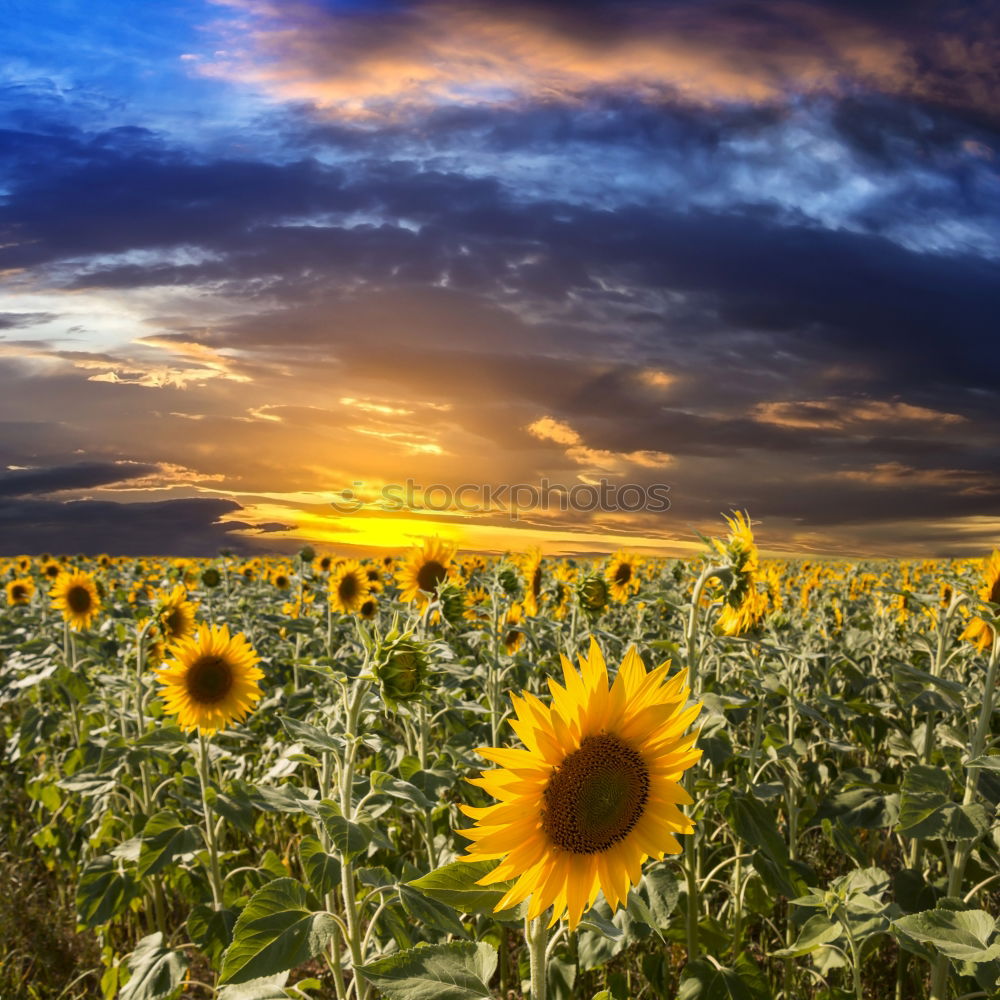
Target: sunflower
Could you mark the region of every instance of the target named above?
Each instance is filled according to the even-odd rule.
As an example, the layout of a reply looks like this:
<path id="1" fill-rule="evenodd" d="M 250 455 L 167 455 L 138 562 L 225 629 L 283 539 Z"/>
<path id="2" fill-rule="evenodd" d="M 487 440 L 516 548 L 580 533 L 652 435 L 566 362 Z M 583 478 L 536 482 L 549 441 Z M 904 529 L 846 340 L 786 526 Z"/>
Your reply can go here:
<path id="1" fill-rule="evenodd" d="M 55 560 L 49 559 L 43 563 L 41 570 L 41 574 L 45 577 L 51 580 L 55 580 L 59 575 L 62 570 L 59 562 Z"/>
<path id="2" fill-rule="evenodd" d="M 329 599 L 333 608 L 344 613 L 355 612 L 359 610 L 369 594 L 368 580 L 365 571 L 356 560 L 341 562 L 332 574 L 330 580 Z"/>
<path id="3" fill-rule="evenodd" d="M 604 575 L 612 597 L 617 603 L 626 603 L 630 597 L 638 591 L 641 582 L 640 573 L 642 562 L 638 556 L 631 552 L 625 551 L 620 551 L 613 556 L 609 562 Z"/>
<path id="4" fill-rule="evenodd" d="M 369 595 L 362 603 L 358 611 L 359 616 L 365 620 L 372 620 L 378 615 L 378 601 L 376 597 Z"/>
<path id="5" fill-rule="evenodd" d="M 35 591 L 35 586 L 33 581 L 29 578 L 19 578 L 11 581 L 6 584 L 6 598 L 9 605 L 24 605 L 28 604 Z"/>
<path id="6" fill-rule="evenodd" d="M 49 595 L 52 599 L 52 607 L 62 612 L 63 619 L 74 629 L 79 631 L 87 629 L 100 608 L 101 603 L 95 580 L 91 575 L 82 571 L 69 569 L 60 573 Z"/>
<path id="7" fill-rule="evenodd" d="M 270 581 L 275 588 L 282 591 L 287 590 L 291 587 L 292 580 L 290 570 L 285 567 L 278 567 L 270 573 Z"/>
<path id="8" fill-rule="evenodd" d="M 725 518 L 730 529 L 728 537 L 725 542 L 713 538 L 712 543 L 723 559 L 725 567 L 730 571 L 718 596 L 723 600 L 723 608 L 717 623 L 718 632 L 730 637 L 742 634 L 757 626 L 768 611 L 768 596 L 759 590 L 757 583 L 759 557 L 749 518 L 741 512 L 734 512 L 732 518 Z"/>
<path id="9" fill-rule="evenodd" d="M 501 637 L 508 655 L 514 655 L 524 643 L 526 637 L 524 632 L 520 626 L 524 617 L 522 605 L 514 603 L 507 611 L 500 627 Z"/>
<path id="10" fill-rule="evenodd" d="M 374 566 L 370 566 L 365 568 L 366 575 L 370 592 L 375 593 L 381 592 L 383 588 L 382 579 L 382 575 L 378 568 Z"/>
<path id="11" fill-rule="evenodd" d="M 158 615 L 164 636 L 169 641 L 177 640 L 191 634 L 194 630 L 197 605 L 187 599 L 187 592 L 185 586 L 178 584 L 164 600 Z"/>
<path id="12" fill-rule="evenodd" d="M 581 607 L 588 616 L 595 617 L 599 616 L 608 605 L 610 594 L 608 585 L 603 577 L 595 574 L 589 574 L 577 583 L 577 596 Z"/>
<path id="13" fill-rule="evenodd" d="M 1000 551 L 994 550 L 985 565 L 985 582 L 979 593 L 980 600 L 994 604 L 1000 604 Z M 981 617 L 975 617 L 963 631 L 961 638 L 968 640 L 974 644 L 979 652 L 992 648 L 993 638 L 993 627 Z"/>
<path id="14" fill-rule="evenodd" d="M 426 540 L 422 545 L 416 546 L 412 549 L 396 573 L 396 579 L 401 592 L 400 599 L 405 602 L 416 601 L 421 605 L 426 604 L 430 596 L 434 595 L 440 585 L 455 576 L 456 571 L 452 561 L 455 548 L 439 538 Z"/>
<path id="15" fill-rule="evenodd" d="M 491 603 L 489 591 L 482 587 L 476 587 L 466 591 L 466 604 L 464 616 L 469 621 L 483 621 L 491 616 Z"/>
<path id="16" fill-rule="evenodd" d="M 510 721 L 525 749 L 481 748 L 477 753 L 500 766 L 470 780 L 501 801 L 485 808 L 461 807 L 477 824 L 461 833 L 472 842 L 465 860 L 503 859 L 479 884 L 484 885 L 517 879 L 495 908 L 499 912 L 532 896 L 527 916 L 533 920 L 552 905 L 551 927 L 566 912 L 571 931 L 601 890 L 613 911 L 626 901 L 630 888 L 639 882 L 644 860 L 682 852 L 676 834 L 693 832 L 693 823 L 677 806 L 693 802 L 678 780 L 702 755 L 694 746 L 697 734 L 684 734 L 702 706 L 685 707 L 689 693 L 684 669 L 668 679 L 669 662 L 647 672 L 634 647 L 628 650 L 611 687 L 600 646 L 592 639 L 588 656 L 580 658 L 581 674 L 563 657 L 565 687 L 549 679 L 554 704 L 547 706 L 531 693 L 511 697 L 517 718 Z"/>
<path id="17" fill-rule="evenodd" d="M 538 614 L 542 593 L 543 576 L 542 563 L 542 556 L 540 550 L 536 547 L 525 553 L 519 560 L 524 583 L 524 593 L 523 608 L 526 615 L 534 617 Z"/>
<path id="18" fill-rule="evenodd" d="M 213 732 L 233 722 L 242 720 L 262 696 L 258 682 L 264 675 L 257 665 L 260 659 L 243 634 L 230 635 L 226 625 L 200 625 L 194 636 L 185 637 L 172 644 L 167 653 L 171 658 L 158 672 L 162 686 L 160 691 L 167 712 L 176 716 L 180 727 L 187 730 L 196 728 L 208 732 Z"/>

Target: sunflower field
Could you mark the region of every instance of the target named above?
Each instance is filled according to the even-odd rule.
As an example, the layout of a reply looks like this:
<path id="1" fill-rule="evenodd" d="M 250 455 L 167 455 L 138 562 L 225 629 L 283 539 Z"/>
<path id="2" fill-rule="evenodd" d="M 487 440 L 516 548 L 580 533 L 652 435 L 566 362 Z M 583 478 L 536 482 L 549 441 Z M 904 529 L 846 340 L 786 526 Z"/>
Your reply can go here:
<path id="1" fill-rule="evenodd" d="M 997 682 L 1000 553 L 978 561 L 850 562 L 762 559 L 748 519 L 737 512 L 694 560 L 650 559 L 625 551 L 604 559 L 464 556 L 435 538 L 398 557 L 351 560 L 305 550 L 284 558 L 145 559 L 27 556 L 0 563 L 5 599 L 0 617 L 0 998 L 40 1000 L 211 998 L 222 1000 L 519 1000 L 970 1000 L 1000 996 L 1000 754 L 993 724 Z"/>

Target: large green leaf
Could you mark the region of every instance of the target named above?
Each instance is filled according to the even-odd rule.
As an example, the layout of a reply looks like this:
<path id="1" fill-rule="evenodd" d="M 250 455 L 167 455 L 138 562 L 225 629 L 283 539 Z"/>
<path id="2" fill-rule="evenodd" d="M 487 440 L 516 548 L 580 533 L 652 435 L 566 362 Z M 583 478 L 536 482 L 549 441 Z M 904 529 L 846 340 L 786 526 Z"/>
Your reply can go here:
<path id="1" fill-rule="evenodd" d="M 76 904 L 80 922 L 89 928 L 95 928 L 109 921 L 123 910 L 134 894 L 134 884 L 130 875 L 119 873 L 115 858 L 110 855 L 103 855 L 88 862 L 82 871 L 77 889 Z"/>
<path id="2" fill-rule="evenodd" d="M 952 959 L 977 963 L 984 963 L 1000 958 L 1000 942 L 992 940 L 996 931 L 996 920 L 984 910 L 956 910 L 949 908 L 938 908 L 902 917 L 893 923 L 893 927 L 919 942 L 932 945 L 942 954 Z"/>
<path id="3" fill-rule="evenodd" d="M 360 825 L 347 819 L 343 816 L 339 807 L 333 800 L 325 799 L 319 804 L 319 816 L 338 851 L 344 856 L 350 858 L 366 850 L 371 839 L 367 831 Z"/>
<path id="4" fill-rule="evenodd" d="M 191 855 L 201 847 L 203 842 L 200 829 L 196 826 L 183 824 L 176 814 L 167 810 L 157 813 L 148 820 L 143 830 L 138 863 L 138 873 L 140 877 L 158 873 L 177 857 L 183 855 Z"/>
<path id="5" fill-rule="evenodd" d="M 321 898 L 341 883 L 341 867 L 339 859 L 325 850 L 319 840 L 314 837 L 305 836 L 299 846 L 299 855 L 309 887 Z"/>
<path id="6" fill-rule="evenodd" d="M 495 907 L 513 884 L 509 881 L 486 886 L 476 885 L 477 881 L 490 873 L 497 865 L 497 861 L 477 861 L 469 862 L 458 860 L 436 869 L 408 884 L 433 899 L 447 904 L 464 913 L 479 913 L 492 915 Z"/>
<path id="7" fill-rule="evenodd" d="M 772 996 L 765 977 L 751 960 L 741 957 L 734 967 L 718 966 L 704 958 L 690 963 L 684 968 L 677 1000 L 769 1000 Z"/>
<path id="8" fill-rule="evenodd" d="M 455 942 L 447 944 L 416 948 L 394 954 L 361 967 L 356 971 L 391 1000 L 491 1000 L 492 994 L 488 984 L 497 966 L 497 951 L 487 943 Z"/>
<path id="9" fill-rule="evenodd" d="M 256 892 L 238 918 L 233 935 L 233 941 L 224 956 L 221 983 L 241 983 L 292 969 L 319 954 L 337 930 L 334 918 L 326 912 L 313 912 L 308 905 L 306 889 L 292 878 L 280 878 L 268 883 Z"/>
<path id="10" fill-rule="evenodd" d="M 398 889 L 401 902 L 406 913 L 421 927 L 427 927 L 463 938 L 468 938 L 468 933 L 457 917 L 452 907 L 428 897 L 407 885 L 400 885 Z"/>
<path id="11" fill-rule="evenodd" d="M 778 950 L 770 953 L 775 957 L 797 958 L 811 953 L 817 949 L 834 941 L 843 934 L 843 926 L 838 922 L 831 922 L 825 915 L 820 913 L 810 917 L 803 926 L 800 931 L 797 939 L 791 947 Z"/>
<path id="12" fill-rule="evenodd" d="M 980 804 L 960 805 L 951 801 L 951 779 L 945 770 L 924 765 L 914 765 L 903 778 L 898 831 L 912 838 L 943 837 L 947 839 L 973 839 L 985 833 L 990 825 L 985 809 Z"/>
<path id="13" fill-rule="evenodd" d="M 163 946 L 163 934 L 158 932 L 140 940 L 135 950 L 129 958 L 127 963 L 131 976 L 119 995 L 119 1000 L 159 1000 L 170 995 L 182 982 L 188 964 L 185 952 L 168 949 Z"/>

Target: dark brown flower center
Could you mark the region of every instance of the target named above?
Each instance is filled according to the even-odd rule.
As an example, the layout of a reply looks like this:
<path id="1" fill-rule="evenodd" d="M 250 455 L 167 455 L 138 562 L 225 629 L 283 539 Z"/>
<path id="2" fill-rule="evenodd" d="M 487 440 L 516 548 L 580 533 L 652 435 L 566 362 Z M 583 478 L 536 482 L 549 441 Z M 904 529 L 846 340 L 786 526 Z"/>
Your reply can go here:
<path id="1" fill-rule="evenodd" d="M 24 585 L 16 584 L 12 588 L 12 597 L 14 601 L 19 601 L 24 599 L 27 595 L 27 589 Z"/>
<path id="2" fill-rule="evenodd" d="M 1000 576 L 993 583 L 988 599 L 990 603 L 1000 604 Z"/>
<path id="3" fill-rule="evenodd" d="M 650 783 L 649 771 L 640 754 L 614 735 L 602 734 L 584 739 L 579 749 L 568 755 L 551 776 L 544 792 L 543 828 L 553 844 L 566 851 L 577 854 L 592 854 L 606 851 L 626 837 L 642 816 L 648 798 Z"/>
<path id="4" fill-rule="evenodd" d="M 89 590 L 85 587 L 81 585 L 74 585 L 67 590 L 66 597 L 66 601 L 71 611 L 77 614 L 83 614 L 90 610 L 92 606 L 92 598 Z"/>
<path id="5" fill-rule="evenodd" d="M 361 605 L 361 613 L 363 617 L 373 617 L 376 610 L 376 602 L 372 599 L 368 599 Z"/>
<path id="6" fill-rule="evenodd" d="M 338 595 L 341 600 L 345 602 L 350 601 L 357 597 L 360 589 L 359 583 L 355 574 L 352 572 L 346 574 L 341 580 L 338 585 Z"/>
<path id="7" fill-rule="evenodd" d="M 439 562 L 431 560 L 424 563 L 420 568 L 417 574 L 417 581 L 419 589 L 434 594 L 439 584 L 447 577 L 447 568 Z"/>
<path id="8" fill-rule="evenodd" d="M 184 616 L 180 608 L 174 607 L 164 617 L 163 622 L 165 630 L 173 637 L 177 637 L 181 635 L 184 630 L 185 621 Z"/>
<path id="9" fill-rule="evenodd" d="M 628 583 L 632 577 L 632 566 L 627 563 L 621 563 L 615 572 L 614 579 L 617 584 L 623 585 Z"/>
<path id="10" fill-rule="evenodd" d="M 203 704 L 212 704 L 223 701 L 233 687 L 234 679 L 232 668 L 224 658 L 208 654 L 196 660 L 188 669 L 185 680 L 188 693 L 195 702 Z"/>
<path id="11" fill-rule="evenodd" d="M 542 580 L 542 571 L 540 566 L 535 569 L 532 579 L 531 586 L 532 595 L 536 598 L 540 595 Z"/>
<path id="12" fill-rule="evenodd" d="M 522 633 L 516 629 L 512 629 L 506 633 L 504 640 L 506 647 L 510 648 L 515 646 L 519 643 Z"/>

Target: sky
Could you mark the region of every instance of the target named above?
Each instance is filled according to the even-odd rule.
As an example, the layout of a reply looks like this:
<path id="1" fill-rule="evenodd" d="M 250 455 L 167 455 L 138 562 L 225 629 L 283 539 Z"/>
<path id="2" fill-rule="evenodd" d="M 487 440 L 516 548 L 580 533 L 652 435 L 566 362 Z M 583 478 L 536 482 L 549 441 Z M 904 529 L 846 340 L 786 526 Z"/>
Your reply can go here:
<path id="1" fill-rule="evenodd" d="M 776 554 L 847 557 L 983 555 L 1000 535 L 1000 3 L 849 0 L 765 3 L 320 0 L 0 0 L 0 554 L 47 551 L 211 555 L 218 551 L 396 551 L 434 534 L 473 551 L 696 553 L 730 510 L 748 510 L 764 548 Z"/>

